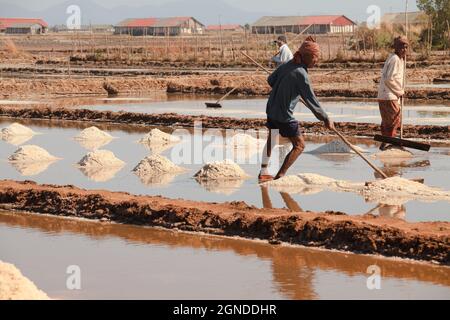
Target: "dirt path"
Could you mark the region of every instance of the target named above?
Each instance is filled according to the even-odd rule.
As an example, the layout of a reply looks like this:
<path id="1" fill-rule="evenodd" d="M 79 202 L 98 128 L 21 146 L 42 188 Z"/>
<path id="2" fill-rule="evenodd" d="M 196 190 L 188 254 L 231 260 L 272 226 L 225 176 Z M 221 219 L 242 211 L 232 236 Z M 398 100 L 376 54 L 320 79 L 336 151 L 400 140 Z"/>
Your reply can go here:
<path id="1" fill-rule="evenodd" d="M 127 112 L 97 111 L 93 110 L 45 107 L 4 107 L 0 106 L 0 116 L 23 119 L 43 119 L 80 121 L 106 123 L 114 123 L 134 125 L 155 125 L 192 127 L 195 121 L 201 121 L 203 128 L 244 129 L 253 129 L 265 127 L 265 119 L 242 119 L 226 117 L 211 117 L 203 115 L 196 116 L 182 115 L 173 113 L 157 114 L 150 114 Z M 450 140 L 450 126 L 422 125 L 404 125 L 404 137 L 440 140 Z M 372 136 L 380 133 L 379 124 L 344 122 L 340 122 L 335 125 L 342 133 L 351 136 Z M 303 132 L 325 135 L 329 133 L 320 122 L 301 122 Z"/>
<path id="2" fill-rule="evenodd" d="M 39 185 L 31 181 L 22 182 L 4 180 L 0 182 L 0 208 L 7 210 L 18 210 L 58 215 L 109 220 L 122 223 L 153 226 L 230 236 L 237 236 L 268 240 L 272 243 L 285 242 L 313 247 L 320 247 L 369 254 L 376 254 L 436 262 L 445 265 L 450 265 L 450 222 L 431 222 L 409 223 L 404 221 L 369 215 L 359 216 L 349 216 L 339 212 L 294 212 L 283 209 L 259 209 L 242 202 L 211 203 L 176 199 L 170 199 L 158 196 L 140 196 L 127 193 L 98 190 L 88 191 L 72 186 Z"/>

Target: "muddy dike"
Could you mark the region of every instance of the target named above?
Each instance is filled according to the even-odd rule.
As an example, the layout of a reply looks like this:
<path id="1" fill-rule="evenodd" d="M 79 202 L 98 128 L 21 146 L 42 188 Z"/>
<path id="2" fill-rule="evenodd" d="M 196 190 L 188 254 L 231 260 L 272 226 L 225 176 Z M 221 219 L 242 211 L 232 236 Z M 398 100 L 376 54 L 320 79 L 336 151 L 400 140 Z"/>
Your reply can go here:
<path id="1" fill-rule="evenodd" d="M 444 265 L 450 265 L 450 222 L 431 222 L 409 223 L 401 220 L 372 216 L 374 215 L 350 216 L 340 212 L 327 211 L 323 213 L 309 212 L 295 212 L 284 209 L 260 209 L 242 202 L 209 203 L 179 199 L 170 199 L 158 196 L 140 196 L 122 192 L 113 192 L 101 190 L 85 190 L 73 186 L 41 185 L 31 181 L 21 182 L 2 179 L 0 183 L 0 209 L 91 219 L 129 224 L 161 227 L 194 232 L 201 232 L 225 236 L 238 236 L 246 238 L 266 240 L 275 245 L 283 242 L 313 247 L 341 250 L 364 254 L 375 254 L 391 257 L 407 258 L 438 263 Z"/>
<path id="2" fill-rule="evenodd" d="M 173 113 L 153 114 L 126 112 L 98 111 L 94 110 L 45 107 L 34 108 L 26 107 L 0 107 L 0 117 L 27 119 L 62 120 L 71 121 L 83 121 L 97 123 L 112 123 L 134 125 L 152 125 L 188 127 L 194 127 L 194 122 L 201 121 L 203 128 L 242 129 L 246 130 L 265 127 L 266 119 L 242 119 L 227 117 L 212 117 L 203 115 L 193 116 Z M 404 125 L 404 138 L 415 138 L 439 140 L 450 140 L 449 126 L 425 125 Z M 336 126 L 343 134 L 351 136 L 368 136 L 370 137 L 380 133 L 380 127 L 378 124 L 368 123 L 336 122 Z M 302 132 L 309 133 L 324 135 L 331 134 L 320 122 L 301 122 Z"/>

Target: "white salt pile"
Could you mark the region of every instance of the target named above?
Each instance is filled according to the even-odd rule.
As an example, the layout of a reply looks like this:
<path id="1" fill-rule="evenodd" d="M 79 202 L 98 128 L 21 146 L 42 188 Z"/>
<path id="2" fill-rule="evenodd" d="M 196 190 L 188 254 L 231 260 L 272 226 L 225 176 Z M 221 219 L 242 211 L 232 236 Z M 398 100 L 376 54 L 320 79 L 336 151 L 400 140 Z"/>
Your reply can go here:
<path id="1" fill-rule="evenodd" d="M 386 150 L 379 152 L 378 152 L 372 155 L 372 157 L 380 159 L 399 158 L 410 158 L 413 156 L 412 153 L 406 150 L 402 150 L 393 148 L 391 149 Z"/>
<path id="2" fill-rule="evenodd" d="M 3 128 L 0 132 L 0 135 L 3 139 L 3 137 L 14 136 L 32 136 L 36 134 L 34 131 L 29 128 L 18 123 L 13 123 L 7 127 Z"/>
<path id="3" fill-rule="evenodd" d="M 362 189 L 362 194 L 368 199 L 383 201 L 386 200 L 392 202 L 392 199 L 409 199 L 436 200 L 445 200 L 450 201 L 450 192 L 436 188 L 427 186 L 427 185 L 407 179 L 399 177 L 390 177 L 390 178 L 374 181 L 370 183 Z M 397 200 L 392 203 L 398 202 Z"/>
<path id="4" fill-rule="evenodd" d="M 108 133 L 102 130 L 101 130 L 94 126 L 92 126 L 83 130 L 77 135 L 74 138 L 77 140 L 109 140 L 113 139 L 113 136 L 112 136 Z"/>
<path id="5" fill-rule="evenodd" d="M 94 126 L 85 129 L 81 131 L 78 135 L 73 138 L 78 141 L 81 146 L 88 150 L 96 150 L 109 143 L 114 137 L 110 135 L 110 134 L 106 132 L 101 130 Z"/>
<path id="6" fill-rule="evenodd" d="M 50 154 L 44 149 L 38 146 L 34 145 L 25 145 L 17 149 L 8 159 L 9 161 L 14 162 L 46 162 L 58 160 L 58 158 Z"/>
<path id="7" fill-rule="evenodd" d="M 334 140 L 317 148 L 313 150 L 308 152 L 308 153 L 315 154 L 326 154 L 345 153 L 355 153 L 351 148 L 342 141 L 340 140 Z M 360 152 L 364 153 L 368 151 L 364 149 L 357 146 L 353 147 Z"/>
<path id="8" fill-rule="evenodd" d="M 185 170 L 184 168 L 178 166 L 165 157 L 158 155 L 153 155 L 143 158 L 139 163 L 133 170 L 139 177 L 148 176 L 153 176 L 165 174 L 175 174 L 181 172 Z"/>
<path id="9" fill-rule="evenodd" d="M 357 191 L 361 189 L 365 185 L 362 183 L 358 183 L 342 180 L 338 180 L 320 175 L 311 173 L 302 173 L 295 175 L 291 175 L 285 176 L 279 179 L 266 182 L 265 184 L 275 187 L 280 190 L 302 193 L 304 191 L 311 193 L 311 191 L 316 192 L 320 186 L 321 189 L 327 188 L 339 191 Z"/>
<path id="10" fill-rule="evenodd" d="M 37 288 L 34 283 L 24 276 L 22 274 L 14 265 L 0 261 L 0 300 L 48 300 L 49 298 L 45 293 Z"/>
<path id="11" fill-rule="evenodd" d="M 228 139 L 227 144 L 229 146 L 235 148 L 258 148 L 264 146 L 265 142 L 266 141 L 262 139 L 258 139 L 248 134 L 241 133 L 237 133 L 232 137 Z"/>
<path id="12" fill-rule="evenodd" d="M 114 155 L 114 153 L 108 150 L 96 150 L 86 154 L 78 163 L 79 166 L 84 167 L 122 167 L 125 163 Z"/>
<path id="13" fill-rule="evenodd" d="M 144 175 L 138 176 L 140 180 L 144 185 L 149 186 L 164 186 L 169 184 L 173 181 L 176 176 L 176 174 L 172 174 L 168 173 L 169 174 L 162 174 L 154 176 L 148 175 Z"/>
<path id="14" fill-rule="evenodd" d="M 242 168 L 233 161 L 229 159 L 222 161 L 217 161 L 205 164 L 194 176 L 198 179 L 203 180 L 215 180 L 238 179 L 243 179 L 249 177 Z"/>
<path id="15" fill-rule="evenodd" d="M 165 144 L 176 143 L 180 141 L 179 137 L 168 134 L 156 128 L 154 129 L 153 129 L 138 141 L 139 143 L 148 144 Z"/>

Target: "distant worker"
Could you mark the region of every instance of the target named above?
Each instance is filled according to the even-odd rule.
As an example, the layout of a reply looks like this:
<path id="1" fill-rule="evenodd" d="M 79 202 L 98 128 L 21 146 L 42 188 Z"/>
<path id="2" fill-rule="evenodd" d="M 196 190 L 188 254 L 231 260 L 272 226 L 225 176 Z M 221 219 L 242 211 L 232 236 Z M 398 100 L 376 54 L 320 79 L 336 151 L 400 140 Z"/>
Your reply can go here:
<path id="1" fill-rule="evenodd" d="M 279 47 L 279 51 L 271 60 L 276 63 L 277 67 L 287 62 L 293 58 L 293 55 L 287 44 L 287 40 L 285 35 L 280 35 L 275 42 L 276 42 L 278 47 Z"/>
<path id="2" fill-rule="evenodd" d="M 379 103 L 379 109 L 382 120 L 381 123 L 381 134 L 384 136 L 395 137 L 400 126 L 401 122 L 401 116 L 400 99 L 403 99 L 404 93 L 404 77 L 405 59 L 408 46 L 408 41 L 406 37 L 400 36 L 394 39 L 394 47 L 395 53 L 391 53 L 387 59 L 382 70 L 382 73 L 379 85 L 378 94 L 377 98 Z M 386 150 L 390 146 L 383 142 L 380 147 L 381 150 Z"/>
<path id="3" fill-rule="evenodd" d="M 306 105 L 318 119 L 324 122 L 326 128 L 333 129 L 334 125 L 326 113 L 322 108 L 314 93 L 309 80 L 308 73 L 308 68 L 312 67 L 319 61 L 320 51 L 318 44 L 312 38 L 308 38 L 300 47 L 292 59 L 275 70 L 268 78 L 268 83 L 272 89 L 266 106 L 267 122 L 266 126 L 269 130 L 269 134 L 264 148 L 262 157 L 261 170 L 258 178 L 260 182 L 276 179 L 283 177 L 289 168 L 304 150 L 304 141 L 300 130 L 299 123 L 293 115 L 295 107 L 301 97 L 305 101 Z M 285 158 L 281 167 L 275 177 L 271 176 L 268 171 L 269 162 L 272 150 L 274 147 L 272 138 L 279 134 L 289 139 L 293 146 L 291 150 Z"/>

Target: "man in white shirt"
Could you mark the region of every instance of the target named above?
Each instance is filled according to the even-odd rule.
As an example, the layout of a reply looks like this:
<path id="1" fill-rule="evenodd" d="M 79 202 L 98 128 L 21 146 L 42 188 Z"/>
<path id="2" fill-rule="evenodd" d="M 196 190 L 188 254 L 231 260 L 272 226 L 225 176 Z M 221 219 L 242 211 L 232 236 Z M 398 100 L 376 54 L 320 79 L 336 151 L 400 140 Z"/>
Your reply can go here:
<path id="1" fill-rule="evenodd" d="M 408 47 L 408 42 L 406 37 L 401 36 L 394 38 L 394 45 L 395 53 L 393 53 L 389 56 L 384 65 L 379 85 L 378 94 L 377 98 L 379 103 L 379 108 L 382 120 L 381 125 L 381 134 L 384 136 L 395 137 L 400 126 L 401 122 L 401 116 L 400 99 L 402 99 L 404 95 L 404 83 L 405 61 L 406 54 Z M 387 146 L 384 142 L 380 147 L 381 150 L 385 150 Z"/>
<path id="2" fill-rule="evenodd" d="M 281 35 L 277 38 L 276 42 L 279 48 L 279 53 L 272 58 L 272 61 L 275 62 L 277 67 L 289 61 L 293 58 L 293 55 L 287 44 L 287 40 L 285 35 Z"/>

